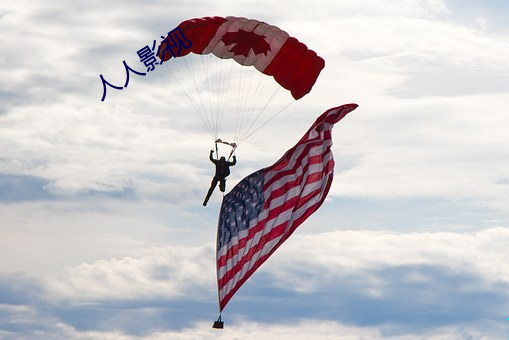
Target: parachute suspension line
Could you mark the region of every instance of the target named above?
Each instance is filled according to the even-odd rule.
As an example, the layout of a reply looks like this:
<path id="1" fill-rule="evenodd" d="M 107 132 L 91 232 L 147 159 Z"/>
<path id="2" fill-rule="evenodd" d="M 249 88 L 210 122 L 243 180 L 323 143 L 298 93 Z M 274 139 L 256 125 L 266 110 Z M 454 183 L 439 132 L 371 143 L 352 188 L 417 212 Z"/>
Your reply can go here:
<path id="1" fill-rule="evenodd" d="M 284 107 L 277 112 L 271 117 L 266 121 L 258 127 L 252 132 L 250 133 L 237 144 L 239 144 L 245 141 L 246 140 L 263 127 L 275 118 L 282 112 L 288 108 L 289 106 L 295 102 L 295 100 L 292 100 Z"/>
<path id="2" fill-rule="evenodd" d="M 273 92 L 263 107 L 258 113 L 249 126 L 246 130 L 246 135 L 248 134 L 260 117 L 265 111 L 269 105 L 276 96 L 280 89 L 280 87 L 277 87 Z M 282 110 L 278 111 L 281 112 Z"/>
<path id="3" fill-rule="evenodd" d="M 238 145 L 234 144 L 230 146 L 232 146 L 232 149 L 227 160 L 229 161 L 232 156 L 234 153 L 237 147 L 237 146 Z"/>
<path id="4" fill-rule="evenodd" d="M 229 115 L 227 107 L 230 106 L 230 110 L 231 112 L 231 107 L 233 102 L 234 102 L 233 98 L 232 87 L 231 80 L 232 82 L 232 76 L 234 73 L 237 67 L 237 63 L 233 60 L 228 60 L 230 68 L 226 70 L 224 78 L 223 87 L 223 111 L 226 115 L 227 116 Z M 233 138 L 235 136 L 231 136 L 233 140 Z"/>
<path id="5" fill-rule="evenodd" d="M 256 117 L 252 122 L 246 132 L 246 137 L 239 141 L 239 144 L 243 142 L 275 118 L 282 112 L 287 109 L 287 108 L 297 100 L 292 100 L 268 119 L 259 126 L 255 128 L 252 132 L 250 132 L 253 127 L 260 117 L 264 112 L 270 103 L 275 97 L 277 93 L 280 89 L 280 87 L 277 87 L 270 97 L 269 99 L 264 106 L 262 110 L 259 111 L 257 116 Z"/>
<path id="6" fill-rule="evenodd" d="M 213 63 L 215 62 L 216 67 L 218 76 L 214 78 L 216 78 L 217 107 L 217 111 L 216 120 L 218 129 L 218 133 L 221 131 L 223 122 L 225 115 L 225 108 L 228 101 L 228 96 L 226 96 L 227 90 L 227 86 L 229 78 L 233 71 L 233 67 L 235 63 L 233 60 L 225 59 L 214 59 Z"/>
<path id="7" fill-rule="evenodd" d="M 237 137 L 240 131 L 239 132 L 240 118 L 240 112 L 242 112 L 241 105 L 242 99 L 241 101 L 242 95 L 242 89 L 244 74 L 244 68 L 243 65 L 240 69 L 240 76 L 238 81 L 237 92 L 237 105 L 235 117 L 234 134 L 233 139 L 235 140 Z"/>
<path id="8" fill-rule="evenodd" d="M 214 139 L 217 139 L 217 129 L 216 120 L 214 120 L 211 99 L 210 93 L 207 94 L 208 103 L 209 111 L 205 111 L 208 112 L 207 117 L 209 117 L 211 124 L 211 128 L 214 132 Z M 204 63 L 203 60 L 204 60 L 203 55 L 200 55 L 199 58 L 201 61 L 201 65 L 204 70 L 205 68 L 205 72 L 204 72 L 206 77 L 205 84 L 207 84 L 207 88 L 211 88 L 211 82 L 209 74 L 210 73 L 209 68 L 209 63 Z"/>
<path id="9" fill-rule="evenodd" d="M 246 128 L 252 123 L 255 116 L 255 113 L 263 103 L 260 103 L 261 98 L 267 98 L 270 93 L 263 91 L 268 83 L 274 79 L 264 74 L 259 72 L 252 66 L 242 66 L 240 69 L 240 77 L 237 77 L 237 83 L 236 81 L 238 95 L 237 102 L 237 109 L 235 113 L 235 124 L 233 142 L 236 142 L 242 139 L 250 130 Z"/>
<path id="10" fill-rule="evenodd" d="M 240 128 L 242 121 L 242 115 L 244 104 L 245 99 L 245 93 L 243 98 L 243 92 L 244 80 L 246 76 L 244 74 L 244 67 L 242 64 L 239 70 L 240 74 L 236 81 L 237 91 L 237 104 L 236 109 L 234 113 L 235 115 L 235 122 L 234 126 L 232 140 L 236 140 L 240 132 Z"/>
<path id="11" fill-rule="evenodd" d="M 199 92 L 199 88 L 194 67 L 190 67 L 187 61 L 185 60 L 188 58 L 178 58 L 183 60 L 183 62 L 187 69 L 189 74 L 190 74 L 194 84 L 194 88 L 203 110 L 203 114 L 209 131 L 213 137 L 214 138 L 215 137 L 213 131 L 214 131 L 212 122 L 211 121 L 211 117 L 209 117 L 208 111 L 207 111 L 203 102 L 203 99 Z"/>
<path id="12" fill-rule="evenodd" d="M 218 122 L 219 112 L 218 104 L 219 102 L 216 97 L 215 105 L 214 109 L 211 99 L 213 92 L 217 97 L 218 93 L 217 78 L 213 76 L 213 72 L 216 72 L 213 69 L 213 65 L 210 61 L 210 55 L 206 57 L 202 55 L 201 57 L 202 63 L 205 58 L 208 58 L 206 64 L 205 74 L 207 75 L 207 89 L 209 89 L 207 95 L 209 99 L 209 108 L 214 126 L 214 130 L 215 134 L 214 138 L 217 139 L 219 131 L 219 126 Z M 217 150 L 217 143 L 216 148 Z M 221 74 L 218 75 L 221 76 Z"/>
<path id="13" fill-rule="evenodd" d="M 209 55 L 208 63 L 209 67 L 208 75 L 209 73 L 211 77 L 211 82 L 210 86 L 209 97 L 213 96 L 213 100 L 214 106 L 210 108 L 211 112 L 214 116 L 214 122 L 215 126 L 216 138 L 218 138 L 221 130 L 221 124 L 223 113 L 221 110 L 221 104 L 222 96 L 221 83 L 223 74 L 222 74 L 220 62 L 216 60 L 215 63 Z"/>
<path id="14" fill-rule="evenodd" d="M 269 98 L 265 103 L 261 109 L 257 107 L 262 94 L 268 82 L 273 80 L 265 75 L 259 74 L 254 94 L 251 97 L 251 103 L 248 109 L 245 110 L 244 115 L 244 123 L 242 127 L 241 132 L 239 132 L 239 138 L 242 139 L 247 135 L 254 125 L 265 111 L 275 96 L 279 92 L 280 86 L 277 87 Z M 255 116 L 255 111 L 259 112 Z"/>
<path id="15" fill-rule="evenodd" d="M 239 124 L 238 131 L 235 137 L 237 138 L 241 138 L 243 137 L 246 124 L 248 124 L 251 118 L 253 110 L 255 109 L 256 97 L 257 92 L 255 91 L 259 89 L 259 85 L 263 78 L 261 78 L 259 73 L 252 70 L 251 75 L 249 79 L 245 93 L 250 95 L 244 95 L 244 101 L 243 106 L 240 112 L 240 120 Z M 255 78 L 258 80 L 255 89 L 254 94 L 252 89 Z"/>
<path id="16" fill-rule="evenodd" d="M 202 102 L 201 98 L 197 92 L 193 93 L 190 89 L 186 89 L 183 85 L 178 76 L 175 75 L 166 63 L 165 64 L 167 69 L 172 76 L 175 81 L 179 86 L 181 90 L 185 95 L 188 101 L 192 106 L 194 111 L 200 119 L 205 127 L 208 131 L 211 136 L 213 136 L 213 132 L 210 125 L 205 118 L 206 118 L 206 112 Z M 182 67 L 177 60 L 178 59 L 174 59 L 174 64 L 173 62 L 174 67 L 180 70 L 180 73 L 182 73 Z M 199 99 L 201 103 L 202 111 L 197 103 Z M 198 97 L 198 100 L 193 100 L 197 97 Z"/>
<path id="17" fill-rule="evenodd" d="M 214 127 L 214 138 L 217 139 L 221 128 L 221 121 L 222 117 L 221 104 L 222 97 L 221 84 L 222 77 L 221 66 L 217 60 L 215 61 L 211 58 L 215 58 L 212 53 L 207 55 L 201 55 L 201 58 L 207 78 L 206 88 L 203 92 L 207 94 L 209 105 L 209 109 L 210 117 Z"/>
<path id="18" fill-rule="evenodd" d="M 238 135 L 240 135 L 247 119 L 248 119 L 250 110 L 248 104 L 249 101 L 251 96 L 252 90 L 253 76 L 250 76 L 247 83 L 247 88 L 244 92 L 250 95 L 244 95 L 243 97 L 244 99 L 242 107 L 240 113 L 240 121 Z"/>
<path id="19" fill-rule="evenodd" d="M 199 107 L 196 106 L 195 103 L 190 96 L 189 92 L 185 90 L 184 86 L 182 84 L 179 79 L 169 67 L 168 62 L 164 62 L 165 66 L 168 71 L 180 88 L 181 90 L 185 95 L 188 101 L 192 106 L 194 111 L 198 116 L 202 122 L 205 127 L 208 131 L 210 135 L 214 135 L 211 129 L 209 124 L 204 120 L 203 116 L 200 112 Z M 173 63 L 177 69 L 178 67 L 175 62 Z"/>
<path id="20" fill-rule="evenodd" d="M 233 60 L 225 60 L 221 59 L 217 60 L 217 64 L 221 67 L 220 71 L 220 77 L 218 77 L 219 99 L 218 103 L 219 109 L 219 113 L 218 122 L 220 127 L 222 127 L 224 116 L 225 118 L 225 109 L 228 98 L 226 95 L 227 92 L 228 74 L 231 74 L 233 67 Z"/>
<path id="21" fill-rule="evenodd" d="M 282 87 L 277 86 L 271 94 L 269 98 L 265 103 L 262 108 L 257 109 L 257 115 L 254 114 L 255 106 L 258 102 L 254 103 L 253 104 L 249 113 L 252 116 L 251 119 L 246 120 L 243 130 L 244 131 L 240 134 L 241 138 L 237 141 L 236 139 L 237 144 L 240 144 L 246 140 L 255 133 L 275 118 L 282 112 L 288 108 L 296 100 L 291 99 L 287 104 L 273 115 L 266 120 L 261 122 L 260 126 L 256 126 L 257 123 L 267 110 L 272 101 L 277 95 L 281 88 Z M 262 90 L 269 81 L 273 80 L 268 77 L 260 78 L 260 82 L 262 82 Z M 258 91 L 259 86 L 257 86 Z"/>

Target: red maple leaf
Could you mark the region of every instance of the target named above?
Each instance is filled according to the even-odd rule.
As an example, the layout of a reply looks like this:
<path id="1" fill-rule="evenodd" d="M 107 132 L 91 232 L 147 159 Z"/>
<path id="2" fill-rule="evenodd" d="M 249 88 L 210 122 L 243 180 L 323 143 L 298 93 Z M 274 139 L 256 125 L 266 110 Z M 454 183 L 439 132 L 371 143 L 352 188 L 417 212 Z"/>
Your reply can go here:
<path id="1" fill-rule="evenodd" d="M 249 32 L 241 30 L 236 32 L 229 32 L 224 35 L 222 39 L 226 46 L 234 44 L 234 46 L 228 50 L 238 55 L 242 55 L 247 57 L 251 49 L 256 55 L 262 53 L 263 53 L 265 56 L 270 49 L 270 44 L 265 40 L 264 36 L 259 35 L 253 32 Z"/>

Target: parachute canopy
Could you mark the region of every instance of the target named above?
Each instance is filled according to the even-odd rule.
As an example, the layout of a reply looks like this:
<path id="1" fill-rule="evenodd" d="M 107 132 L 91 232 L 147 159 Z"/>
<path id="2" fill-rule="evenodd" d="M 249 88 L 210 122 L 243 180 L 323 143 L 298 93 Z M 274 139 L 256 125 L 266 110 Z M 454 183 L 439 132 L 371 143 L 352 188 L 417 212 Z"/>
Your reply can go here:
<path id="1" fill-rule="evenodd" d="M 275 26 L 257 20 L 231 16 L 225 17 L 211 17 L 197 18 L 184 21 L 178 26 L 188 40 L 192 42 L 192 46 L 188 49 L 181 49 L 178 57 L 182 57 L 190 53 L 203 54 L 211 53 L 222 59 L 233 59 L 238 63 L 245 66 L 253 66 L 259 71 L 274 78 L 280 85 L 289 90 L 295 99 L 299 99 L 309 93 L 325 63 L 323 59 L 295 38 L 291 37 L 284 31 Z M 172 53 L 163 53 L 167 48 L 171 48 L 171 38 L 164 42 L 159 50 L 159 57 L 163 62 L 172 58 Z"/>
<path id="2" fill-rule="evenodd" d="M 158 49 L 158 56 L 173 76 L 173 83 L 177 83 L 202 121 L 214 140 L 221 139 L 238 144 L 244 140 L 295 101 L 301 98 L 310 92 L 325 64 L 324 60 L 298 40 L 279 28 L 261 21 L 239 17 L 216 17 L 192 18 L 179 24 L 161 43 Z M 224 136 L 222 130 L 229 124 L 234 125 L 232 136 Z M 290 95 L 286 96 L 287 90 L 280 93 L 279 89 L 287 89 Z M 178 30 L 179 35 L 170 34 Z"/>

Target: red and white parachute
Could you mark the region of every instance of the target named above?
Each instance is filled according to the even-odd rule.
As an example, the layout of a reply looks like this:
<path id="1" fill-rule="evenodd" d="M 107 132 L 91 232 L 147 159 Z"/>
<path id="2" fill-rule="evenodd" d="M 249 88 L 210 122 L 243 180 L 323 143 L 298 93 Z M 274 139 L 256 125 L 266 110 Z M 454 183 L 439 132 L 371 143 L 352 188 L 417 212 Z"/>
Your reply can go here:
<path id="1" fill-rule="evenodd" d="M 195 18 L 180 23 L 177 28 L 190 43 L 190 48 L 178 48 L 178 53 L 163 53 L 169 49 L 177 47 L 178 43 L 170 37 L 161 43 L 158 56 L 167 67 L 173 77 L 174 82 L 179 85 L 196 113 L 197 113 L 215 141 L 219 138 L 238 144 L 247 138 L 290 104 L 310 92 L 325 64 L 323 59 L 296 39 L 278 27 L 256 20 L 232 16 Z M 224 136 L 223 131 L 228 132 L 228 136 Z M 289 91 L 280 91 L 281 87 Z"/>

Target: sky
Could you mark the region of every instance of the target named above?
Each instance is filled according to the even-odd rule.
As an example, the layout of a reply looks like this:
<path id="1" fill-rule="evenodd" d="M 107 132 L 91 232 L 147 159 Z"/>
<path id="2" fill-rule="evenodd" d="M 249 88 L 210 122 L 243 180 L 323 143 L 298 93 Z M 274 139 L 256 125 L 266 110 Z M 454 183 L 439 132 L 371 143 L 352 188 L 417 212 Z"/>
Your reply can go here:
<path id="1" fill-rule="evenodd" d="M 451 0 L 223 1 L 47 1 L 23 0 L 0 2 L 0 339 L 505 339 L 509 337 L 509 123 L 506 105 L 509 101 L 509 6 L 506 1 Z M 214 142 L 165 66 L 159 65 L 145 76 L 131 74 L 128 86 L 121 91 L 108 88 L 104 102 L 101 76 L 118 87 L 126 81 L 123 60 L 136 71 L 145 72 L 136 52 L 189 18 L 217 15 L 254 18 L 280 27 L 323 57 L 326 65 L 311 92 L 286 109 L 237 148 L 238 162 L 228 180 L 228 188 L 255 170 L 271 165 L 294 144 L 322 112 L 341 104 L 356 103 L 360 106 L 333 128 L 334 180 L 327 200 L 241 288 L 223 311 L 224 331 L 210 328 L 218 315 L 215 258 L 216 231 L 221 195 L 216 191 L 207 207 L 201 205 L 214 170 L 207 156 Z"/>

